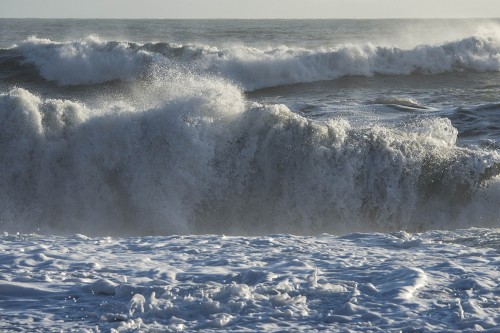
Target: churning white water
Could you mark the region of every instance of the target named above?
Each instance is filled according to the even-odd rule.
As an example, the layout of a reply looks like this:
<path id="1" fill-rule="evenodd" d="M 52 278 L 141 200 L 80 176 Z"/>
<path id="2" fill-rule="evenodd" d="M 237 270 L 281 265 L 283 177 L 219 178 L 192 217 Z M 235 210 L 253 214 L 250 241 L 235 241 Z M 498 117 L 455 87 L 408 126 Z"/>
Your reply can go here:
<path id="1" fill-rule="evenodd" d="M 74 21 L 14 20 L 0 19 L 10 31 L 0 38 L 0 187 L 0 331 L 181 331 L 185 330 L 270 331 L 498 331 L 499 319 L 500 113 L 499 97 L 500 44 L 495 21 L 381 21 Z M 435 40 L 444 25 L 451 28 L 447 35 Z M 403 37 L 414 27 L 413 39 Z M 390 41 L 386 32 L 397 30 Z"/>

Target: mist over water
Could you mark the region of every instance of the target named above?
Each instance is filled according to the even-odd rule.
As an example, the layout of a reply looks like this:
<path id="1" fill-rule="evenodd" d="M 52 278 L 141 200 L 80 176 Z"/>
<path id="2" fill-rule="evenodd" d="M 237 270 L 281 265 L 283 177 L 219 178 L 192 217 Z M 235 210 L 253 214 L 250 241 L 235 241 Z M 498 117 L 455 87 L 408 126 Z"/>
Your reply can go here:
<path id="1" fill-rule="evenodd" d="M 130 20 L 40 19 L 2 19 L 2 23 L 6 28 L 0 39 L 0 47 L 6 48 L 25 40 L 32 36 L 51 39 L 60 42 L 73 42 L 92 35 L 97 35 L 105 41 L 122 41 L 138 43 L 154 43 L 165 42 L 178 44 L 205 45 L 224 47 L 239 45 L 261 48 L 276 46 L 301 47 L 312 49 L 322 47 L 331 47 L 341 44 L 370 44 L 389 47 L 394 46 L 406 49 L 423 44 L 433 45 L 461 39 L 472 36 L 498 36 L 499 19 L 397 19 L 375 20 L 184 20 L 146 20 L 136 19 Z"/>
<path id="2" fill-rule="evenodd" d="M 363 231 L 418 231 L 472 227 L 499 227 L 500 177 L 500 115 L 498 103 L 500 52 L 496 21 L 397 21 L 213 21 L 144 21 L 57 21 L 32 21 L 31 26 L 41 28 L 35 37 L 3 36 L 0 53 L 0 218 L 3 231 L 61 234 L 80 233 L 95 235 L 140 235 L 210 233 L 241 235 L 278 233 L 311 234 Z M 16 20 L 2 20 L 8 24 L 30 30 Z M 444 24 L 451 27 L 445 35 L 436 34 Z M 59 27 L 72 27 L 62 36 Z M 114 36 L 118 30 L 126 36 Z"/>

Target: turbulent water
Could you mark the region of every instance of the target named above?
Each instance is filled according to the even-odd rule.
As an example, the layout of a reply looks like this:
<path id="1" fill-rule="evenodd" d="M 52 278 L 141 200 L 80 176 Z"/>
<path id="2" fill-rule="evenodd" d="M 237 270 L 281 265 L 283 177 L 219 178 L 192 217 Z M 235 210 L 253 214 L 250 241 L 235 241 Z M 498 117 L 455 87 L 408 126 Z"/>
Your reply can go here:
<path id="1" fill-rule="evenodd" d="M 495 329 L 500 319 L 491 314 L 498 310 L 498 229 L 500 225 L 500 20 L 246 20 L 28 20 L 0 19 L 0 230 L 4 232 L 0 290 L 0 306 L 10 311 L 14 318 L 2 327 L 8 330 L 30 321 L 32 328 L 70 329 L 168 330 L 221 328 L 245 330 L 278 330 L 331 329 L 387 331 L 391 329 L 456 330 Z M 59 315 L 56 309 L 34 302 L 31 320 L 21 314 L 29 297 L 45 298 L 56 305 L 67 292 L 80 296 L 87 316 Z M 58 275 L 72 269 L 70 247 L 91 252 L 107 251 L 108 255 L 77 267 L 78 274 L 68 281 Z M 403 248 L 410 251 L 392 262 L 377 265 L 393 254 L 393 239 L 405 238 Z M 184 251 L 185 264 L 155 252 L 164 248 Z M 142 263 L 120 268 L 121 254 L 118 247 Z M 432 258 L 435 250 L 442 258 L 460 248 L 464 255 L 455 262 Z M 272 249 L 284 256 L 283 262 L 260 258 Z M 447 292 L 432 301 L 432 290 L 450 283 Z M 482 277 L 471 277 L 475 263 L 486 265 Z M 375 303 L 394 306 L 394 314 L 376 311 Z M 347 242 L 354 254 L 335 263 Z M 167 266 L 155 269 L 147 257 L 157 256 Z M 40 276 L 20 277 L 29 269 L 45 271 Z M 215 244 L 213 263 L 202 254 Z M 351 266 L 362 267 L 359 257 L 367 259 L 366 274 Z M 397 317 L 411 309 L 413 323 Z M 417 258 L 412 267 L 404 266 L 412 253 Z M 231 261 L 225 248 L 242 256 Z M 223 241 L 212 233 L 236 236 Z M 96 302 L 103 307 L 98 313 L 90 309 Z M 316 251 L 330 253 L 320 260 Z M 268 234 L 282 234 L 269 242 Z M 466 254 L 482 259 L 467 261 Z M 450 230 L 436 236 L 434 230 Z M 147 238 L 101 238 L 106 236 Z M 326 233 L 346 236 L 317 236 Z M 485 234 L 490 242 L 480 243 Z M 171 235 L 192 235 L 184 239 Z M 296 242 L 303 245 L 289 251 Z M 442 239 L 453 239 L 453 246 Z"/>

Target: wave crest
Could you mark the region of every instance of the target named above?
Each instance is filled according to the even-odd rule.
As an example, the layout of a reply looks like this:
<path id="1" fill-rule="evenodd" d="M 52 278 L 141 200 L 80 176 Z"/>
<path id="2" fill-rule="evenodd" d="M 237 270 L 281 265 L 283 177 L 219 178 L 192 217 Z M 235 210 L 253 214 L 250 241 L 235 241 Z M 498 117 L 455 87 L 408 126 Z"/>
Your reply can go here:
<path id="1" fill-rule="evenodd" d="M 437 45 L 421 45 L 409 50 L 371 45 L 343 45 L 313 50 L 309 49 L 284 47 L 263 49 L 239 46 L 222 49 L 216 47 L 162 43 L 139 44 L 120 42 L 103 42 L 94 37 L 71 43 L 58 43 L 43 39 L 31 38 L 15 48 L 22 54 L 25 62 L 33 64 L 45 79 L 55 81 L 63 85 L 92 84 L 115 80 L 135 80 L 146 71 L 150 64 L 186 67 L 199 74 L 214 74 L 231 80 L 241 85 L 246 91 L 275 86 L 334 79 L 345 76 L 435 74 L 448 72 L 475 71 L 500 71 L 500 45 L 497 39 L 472 36 L 461 40 Z"/>
<path id="2" fill-rule="evenodd" d="M 47 80 L 54 81 L 62 85 L 78 85 L 99 83 L 116 80 L 123 80 L 127 81 L 134 80 L 140 74 L 142 69 L 151 61 L 151 55 L 139 49 L 132 44 L 120 42 L 103 42 L 92 36 L 87 39 L 71 43 L 59 43 L 33 37 L 22 43 L 16 49 L 22 53 L 25 62 L 34 65 L 42 76 Z"/>
<path id="3" fill-rule="evenodd" d="M 224 80 L 165 69 L 160 76 L 167 79 L 149 83 L 141 92 L 155 102 L 106 106 L 92 110 L 76 102 L 40 98 L 23 89 L 16 89 L 0 96 L 0 218 L 6 231 L 103 234 L 119 234 L 123 235 L 191 233 L 260 234 L 273 232 L 309 234 L 363 230 L 419 230 L 468 226 L 498 226 L 500 191 L 500 157 L 497 152 L 456 147 L 457 132 L 448 119 L 434 118 L 414 121 L 401 130 L 380 126 L 364 128 L 344 120 L 314 121 L 293 113 L 284 105 L 261 105 L 247 102 L 239 89 Z"/>

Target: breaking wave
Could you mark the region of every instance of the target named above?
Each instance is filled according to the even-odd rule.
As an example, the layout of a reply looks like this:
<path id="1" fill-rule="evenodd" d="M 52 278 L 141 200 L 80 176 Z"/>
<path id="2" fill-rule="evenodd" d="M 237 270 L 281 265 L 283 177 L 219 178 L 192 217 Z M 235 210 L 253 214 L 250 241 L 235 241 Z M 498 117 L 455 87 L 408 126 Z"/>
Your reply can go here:
<path id="1" fill-rule="evenodd" d="M 404 230 L 415 231 L 436 228 L 450 229 L 466 226 L 498 226 L 500 222 L 500 157 L 496 151 L 456 147 L 457 131 L 446 118 L 429 118 L 412 121 L 402 130 L 381 126 L 365 128 L 341 119 L 318 121 L 307 119 L 291 111 L 284 105 L 264 105 L 248 102 L 239 88 L 226 80 L 168 69 L 140 90 L 151 102 L 123 102 L 91 109 L 79 102 L 42 98 L 24 89 L 16 88 L 0 96 L 0 218 L 4 231 L 127 235 L 203 233 L 248 234 L 281 233 L 314 234 L 325 232 L 343 233 L 359 230 Z"/>
<path id="2" fill-rule="evenodd" d="M 209 73 L 224 77 L 240 85 L 246 90 L 252 90 L 274 86 L 333 79 L 349 76 L 432 74 L 469 71 L 480 72 L 500 70 L 500 42 L 495 38 L 490 38 L 474 36 L 460 40 L 436 45 L 422 45 L 407 50 L 394 47 L 382 47 L 369 44 L 361 45 L 342 45 L 313 49 L 283 47 L 262 49 L 243 46 L 223 48 L 195 45 L 180 45 L 165 43 L 140 44 L 114 41 L 108 42 L 101 41 L 98 37 L 92 36 L 77 42 L 65 43 L 54 42 L 46 39 L 31 38 L 8 50 L 1 50 L 0 63 L 3 73 L 16 72 L 20 70 L 34 70 L 47 80 L 54 81 L 61 85 L 84 85 L 116 80 L 135 80 L 147 71 L 152 64 L 181 66 L 199 74 Z"/>

